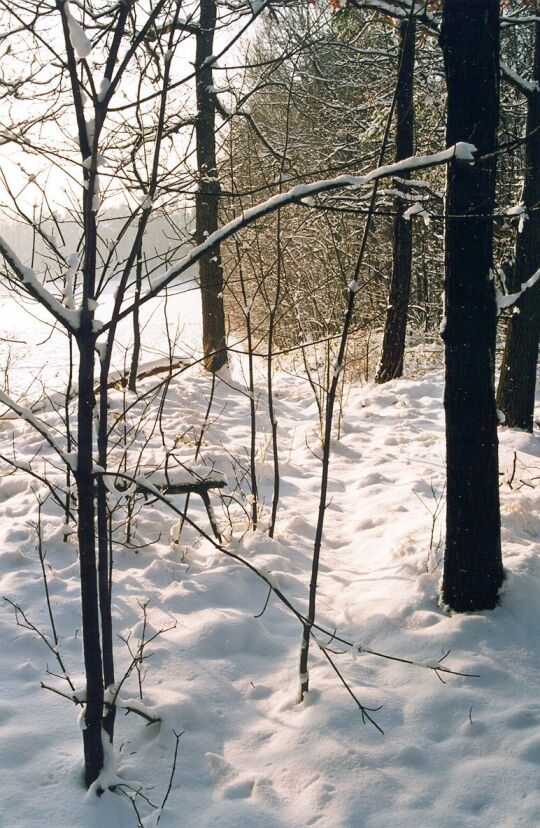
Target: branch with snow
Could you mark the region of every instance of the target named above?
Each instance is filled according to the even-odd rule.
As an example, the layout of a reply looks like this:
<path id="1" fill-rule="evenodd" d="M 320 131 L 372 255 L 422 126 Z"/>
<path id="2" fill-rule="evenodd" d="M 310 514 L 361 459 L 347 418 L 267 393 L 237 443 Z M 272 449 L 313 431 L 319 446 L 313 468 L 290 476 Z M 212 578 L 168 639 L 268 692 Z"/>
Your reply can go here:
<path id="1" fill-rule="evenodd" d="M 34 470 L 30 463 L 11 458 L 4 454 L 0 453 L 0 461 L 10 466 L 15 470 L 28 474 L 48 489 L 52 497 L 62 510 L 66 511 L 66 501 L 62 499 L 62 494 L 66 494 L 64 490 L 58 487 L 48 479 Z M 75 520 L 75 516 L 72 511 L 68 508 L 68 514 L 70 519 Z"/>
<path id="2" fill-rule="evenodd" d="M 361 188 L 378 180 L 414 170 L 424 169 L 448 163 L 454 159 L 461 162 L 472 164 L 475 160 L 476 147 L 470 143 L 459 142 L 447 149 L 431 155 L 410 157 L 391 164 L 381 166 L 362 176 L 343 175 L 333 178 L 295 186 L 291 189 L 275 195 L 255 206 L 246 210 L 206 238 L 204 242 L 193 249 L 162 276 L 155 280 L 150 290 L 140 298 L 139 306 L 155 297 L 177 277 L 234 234 L 258 220 L 282 208 L 318 194 L 346 188 L 353 189 Z M 133 312 L 134 305 L 130 305 L 119 313 L 118 320 Z M 100 332 L 109 329 L 111 322 L 103 324 Z"/>
<path id="3" fill-rule="evenodd" d="M 59 456 L 66 465 L 74 471 L 76 470 L 76 455 L 65 452 L 58 443 L 46 425 L 40 420 L 27 408 L 19 404 L 8 395 L 4 391 L 0 390 L 0 401 L 36 430 Z"/>
<path id="4" fill-rule="evenodd" d="M 506 216 L 515 217 L 519 217 L 518 226 L 518 231 L 519 233 L 523 232 L 524 225 L 526 220 L 528 219 L 527 210 L 523 202 L 520 202 L 519 204 L 509 209 L 505 214 Z"/>
<path id="5" fill-rule="evenodd" d="M 511 294 L 503 294 L 497 289 L 496 294 L 497 314 L 500 315 L 501 311 L 513 306 L 522 297 L 524 293 L 535 285 L 540 280 L 540 267 L 527 281 L 522 283 L 519 291 Z"/>
<path id="6" fill-rule="evenodd" d="M 85 59 L 90 53 L 93 47 L 92 41 L 87 36 L 83 28 L 80 24 L 73 16 L 70 7 L 69 0 L 65 0 L 64 9 L 69 30 L 71 44 L 75 53 L 80 60 Z"/>
<path id="7" fill-rule="evenodd" d="M 526 96 L 528 96 L 540 92 L 540 87 L 538 81 L 528 81 L 521 76 L 514 70 L 505 63 L 501 62 L 500 67 L 501 73 L 504 79 L 508 81 L 513 87 Z"/>
<path id="8" fill-rule="evenodd" d="M 63 306 L 60 301 L 47 290 L 37 277 L 33 269 L 23 264 L 17 255 L 5 240 L 0 236 L 0 253 L 26 292 L 48 310 L 55 319 L 64 327 L 74 334 L 78 330 L 80 323 L 80 312 Z"/>
<path id="9" fill-rule="evenodd" d="M 404 20 L 411 15 L 411 2 L 407 0 L 348 0 L 353 7 L 376 11 L 387 17 Z M 538 81 L 528 81 L 501 60 L 500 68 L 501 76 L 517 90 L 526 96 L 529 96 L 540 91 Z M 418 8 L 414 10 L 414 17 L 427 31 L 434 35 L 438 35 L 440 27 L 438 19 L 427 10 L 427 4 L 419 3 Z M 510 15 L 501 15 L 501 27 L 536 23 L 540 18 L 533 15 L 519 17 Z"/>
<path id="10" fill-rule="evenodd" d="M 412 206 L 407 209 L 403 214 L 403 219 L 410 220 L 413 216 L 417 215 L 422 217 L 426 226 L 430 224 L 430 216 L 424 208 L 419 202 L 415 202 Z"/>

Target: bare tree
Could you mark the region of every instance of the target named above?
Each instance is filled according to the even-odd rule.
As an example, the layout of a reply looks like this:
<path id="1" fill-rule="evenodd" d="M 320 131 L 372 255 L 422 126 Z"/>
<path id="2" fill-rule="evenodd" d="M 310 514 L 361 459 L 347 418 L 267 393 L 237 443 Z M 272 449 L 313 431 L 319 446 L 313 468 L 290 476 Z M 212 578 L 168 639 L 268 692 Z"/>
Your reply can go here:
<path id="1" fill-rule="evenodd" d="M 412 267 L 412 221 L 404 218 L 406 207 L 403 199 L 398 195 L 395 200 L 395 214 L 393 226 L 393 253 L 392 272 L 381 356 L 375 379 L 379 384 L 402 375 Z M 397 161 L 413 155 L 414 131 L 414 99 L 413 94 L 416 24 L 414 15 L 399 23 L 399 62 L 396 101 L 396 123 L 395 156 Z"/>
<path id="2" fill-rule="evenodd" d="M 216 0 L 201 0 L 199 21 L 196 31 L 196 99 L 197 103 L 196 128 L 196 146 L 198 177 L 198 188 L 196 197 L 195 226 L 196 241 L 199 245 L 218 228 L 218 220 L 220 185 L 216 158 L 216 94 L 213 77 L 213 48 L 216 25 Z M 214 373 L 227 362 L 225 321 L 223 272 L 220 255 L 220 247 L 216 246 L 214 250 L 201 258 L 199 268 L 203 315 L 203 348 L 206 368 Z"/>

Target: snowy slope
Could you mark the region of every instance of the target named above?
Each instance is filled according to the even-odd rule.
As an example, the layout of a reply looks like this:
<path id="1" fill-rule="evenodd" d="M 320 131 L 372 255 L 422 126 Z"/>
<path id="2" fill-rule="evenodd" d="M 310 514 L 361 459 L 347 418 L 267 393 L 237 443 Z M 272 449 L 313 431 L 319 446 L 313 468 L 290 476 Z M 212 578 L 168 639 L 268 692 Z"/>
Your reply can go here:
<path id="1" fill-rule="evenodd" d="M 273 596 L 261 618 L 268 590 L 253 574 L 184 527 L 179 543 L 174 542 L 178 520 L 157 504 L 144 506 L 137 518 L 137 539 L 145 548 L 116 552 L 114 610 L 116 632 L 133 643 L 142 635 L 142 603 L 148 602 L 148 637 L 167 627 L 149 646 L 143 690 L 145 709 L 163 720 L 150 726 L 132 713 L 119 717 L 115 768 L 111 759 L 107 779 L 141 792 L 159 806 L 168 786 L 176 733 L 182 731 L 172 789 L 159 823 L 162 828 L 236 827 L 409 828 L 540 825 L 540 711 L 540 604 L 539 511 L 540 453 L 538 436 L 501 431 L 501 486 L 506 585 L 500 606 L 492 612 L 450 617 L 437 604 L 444 495 L 444 436 L 441 373 L 421 379 L 352 387 L 346 405 L 340 440 L 334 442 L 320 581 L 318 622 L 353 641 L 380 652 L 432 663 L 451 651 L 444 663 L 458 671 L 479 674 L 480 678 L 446 677 L 443 685 L 431 671 L 361 653 L 336 655 L 334 661 L 364 706 L 382 709 L 372 714 L 386 734 L 363 722 L 358 709 L 321 653 L 311 649 L 311 690 L 307 702 L 297 705 L 300 625 Z M 0 825 L 31 828 L 51 823 L 60 828 L 127 828 L 138 824 L 128 797 L 108 792 L 99 800 L 85 793 L 82 783 L 82 741 L 77 722 L 80 708 L 40 687 L 40 681 L 58 687 L 57 664 L 34 632 L 16 626 L 12 607 L 1 609 L 0 731 L 2 752 Z M 259 479 L 265 507 L 259 532 L 248 531 L 245 514 L 231 503 L 231 527 L 215 493 L 212 498 L 222 526 L 234 535 L 229 548 L 272 576 L 297 607 L 305 610 L 320 479 L 316 411 L 309 387 L 300 379 L 282 374 L 277 381 L 282 489 L 275 540 L 265 534 L 272 477 L 264 391 L 259 392 Z M 37 483 L 3 465 L 0 483 L 0 573 L 2 594 L 21 606 L 33 624 L 50 633 L 36 543 Z M 43 536 L 50 592 L 64 660 L 77 688 L 82 685 L 78 576 L 75 545 L 66 543 L 51 500 L 43 504 Z M 228 474 L 229 488 L 246 506 L 249 433 L 248 399 L 236 382 L 218 382 L 200 459 Z M 171 442 L 177 434 L 180 459 L 191 459 L 210 392 L 210 379 L 195 371 L 181 375 L 169 392 L 162 431 Z M 29 462 L 41 444 L 26 425 L 10 420 L 1 423 L 0 452 Z M 142 460 L 149 467 L 162 456 L 161 434 L 155 430 Z M 140 796 L 136 800 L 145 826 L 155 825 L 158 814 Z M 194 496 L 188 513 L 208 531 L 206 514 Z M 119 678 L 130 662 L 127 647 L 118 639 Z M 139 698 L 136 673 L 123 686 L 123 698 Z"/>

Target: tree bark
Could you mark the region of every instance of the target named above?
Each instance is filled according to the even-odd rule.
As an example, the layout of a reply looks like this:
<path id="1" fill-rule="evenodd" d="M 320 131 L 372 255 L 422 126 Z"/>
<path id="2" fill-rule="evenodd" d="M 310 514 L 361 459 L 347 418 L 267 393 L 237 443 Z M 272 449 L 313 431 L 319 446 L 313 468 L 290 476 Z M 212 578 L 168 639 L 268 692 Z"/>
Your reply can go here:
<path id="1" fill-rule="evenodd" d="M 83 732 L 83 740 L 85 764 L 85 780 L 88 787 L 96 780 L 103 766 L 102 722 L 104 697 L 100 632 L 100 622 L 96 551 L 95 510 L 93 462 L 93 425 L 95 398 L 94 393 L 94 335 L 92 329 L 93 313 L 85 308 L 81 313 L 81 326 L 78 338 L 80 358 L 78 381 L 78 444 L 76 478 L 78 503 L 78 534 L 82 613 L 83 646 L 86 682 L 85 728 Z"/>
<path id="2" fill-rule="evenodd" d="M 496 322 L 496 303 L 491 271 L 493 247 L 493 214 L 495 202 L 495 157 L 481 158 L 495 150 L 499 103 L 499 0 L 445 0 L 440 38 L 443 51 L 448 92 L 447 144 L 465 141 L 475 145 L 480 160 L 473 165 L 453 160 L 448 166 L 445 275 L 446 321 L 443 335 L 446 354 L 446 382 L 444 402 L 446 415 L 447 491 L 446 547 L 442 591 L 444 603 L 457 612 L 494 608 L 503 578 L 500 537 L 497 422 L 494 388 L 494 365 Z"/>
<path id="3" fill-rule="evenodd" d="M 518 300 L 509 321 L 500 375 L 497 397 L 498 408 L 504 413 L 506 425 L 533 432 L 533 425 L 537 362 L 540 337 L 540 281 L 531 288 Z M 519 292 L 522 283 L 526 282 L 540 266 L 540 92 L 530 91 L 528 97 L 526 133 L 529 137 L 525 147 L 525 167 L 522 199 L 528 216 L 524 223 L 522 232 L 517 235 L 515 251 L 515 263 L 510 281 L 507 285 L 509 292 Z M 540 82 L 540 23 L 536 22 L 535 31 L 534 79 Z"/>
<path id="4" fill-rule="evenodd" d="M 140 324 L 139 305 L 142 289 L 142 253 L 140 249 L 137 256 L 135 288 L 132 319 L 133 323 L 133 347 L 129 375 L 128 387 L 130 391 L 136 392 L 137 384 L 137 374 L 139 366 L 141 347 L 141 337 Z"/>
<path id="5" fill-rule="evenodd" d="M 196 140 L 197 165 L 199 180 L 196 198 L 196 243 L 200 244 L 218 228 L 218 213 L 220 190 L 216 161 L 215 124 L 216 106 L 213 84 L 212 55 L 216 16 L 216 0 L 201 0 L 199 26 L 196 36 L 196 97 L 197 101 Z M 223 299 L 223 272 L 219 246 L 213 252 L 204 255 L 199 262 L 199 272 L 202 303 L 203 343 L 204 366 L 213 373 L 227 363 L 224 304 Z"/>
<path id="6" fill-rule="evenodd" d="M 393 226 L 393 265 L 381 356 L 375 379 L 375 383 L 383 383 L 402 375 L 408 309 L 411 281 L 412 255 L 412 222 L 402 218 L 406 208 L 402 198 L 398 196 L 395 200 L 396 213 Z M 414 109 L 413 92 L 416 24 L 413 17 L 401 22 L 399 29 L 400 38 L 398 64 L 398 76 L 396 102 L 396 161 L 412 156 L 414 151 Z M 410 178 L 410 174 L 406 173 L 403 177 Z"/>

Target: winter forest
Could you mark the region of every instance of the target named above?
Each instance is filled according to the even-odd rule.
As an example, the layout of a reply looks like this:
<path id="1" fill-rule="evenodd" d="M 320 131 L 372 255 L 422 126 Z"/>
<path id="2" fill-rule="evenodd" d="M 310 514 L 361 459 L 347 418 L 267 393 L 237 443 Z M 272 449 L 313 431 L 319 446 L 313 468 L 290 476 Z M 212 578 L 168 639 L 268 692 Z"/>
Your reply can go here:
<path id="1" fill-rule="evenodd" d="M 1 824 L 13 828 L 207 828 L 466 828 L 540 826 L 540 556 L 540 422 L 535 400 L 540 323 L 540 0 L 0 0 L 0 670 Z"/>

